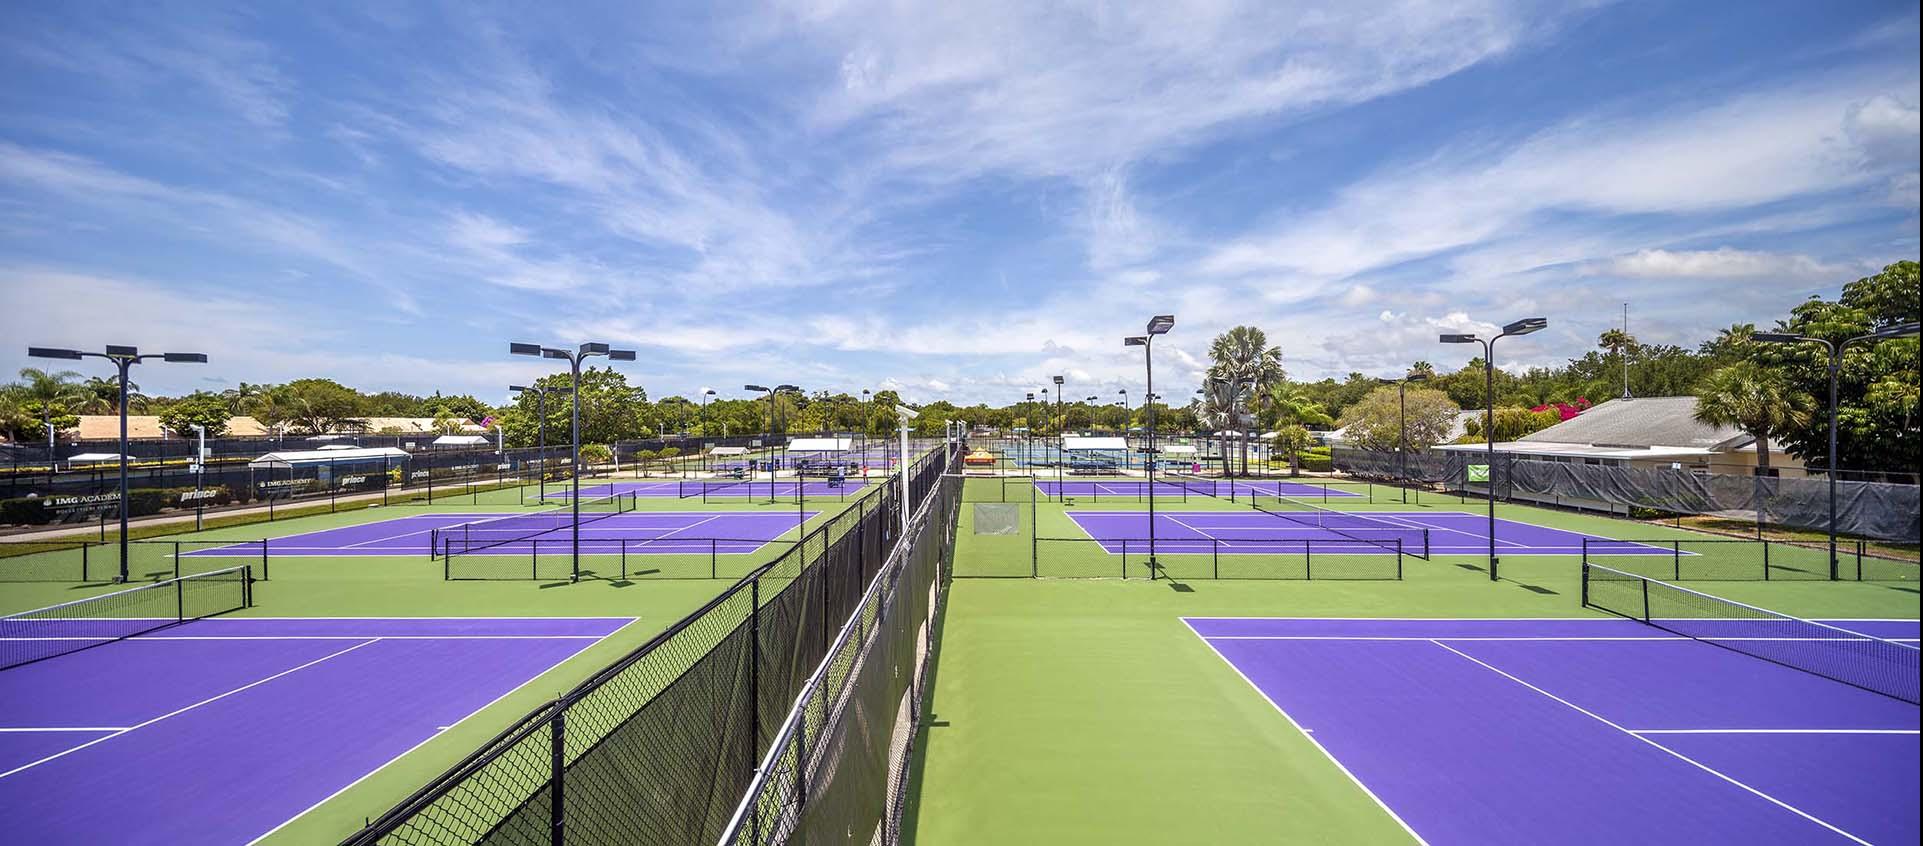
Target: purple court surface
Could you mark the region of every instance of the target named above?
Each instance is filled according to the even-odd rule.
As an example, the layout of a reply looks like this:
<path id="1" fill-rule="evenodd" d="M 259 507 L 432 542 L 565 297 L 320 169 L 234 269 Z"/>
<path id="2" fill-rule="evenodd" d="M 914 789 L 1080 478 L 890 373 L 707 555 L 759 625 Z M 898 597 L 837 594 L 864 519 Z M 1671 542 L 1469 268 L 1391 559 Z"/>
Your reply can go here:
<path id="1" fill-rule="evenodd" d="M 1189 619 L 1187 625 L 1417 839 L 1432 844 L 1915 844 L 1919 837 L 1919 710 L 1916 705 L 1626 620 Z M 1912 621 L 1845 621 L 1847 627 L 1915 645 L 1919 623 Z"/>
<path id="2" fill-rule="evenodd" d="M 1426 531 L 1430 555 L 1487 554 L 1488 524 L 1486 516 L 1457 512 L 1287 512 L 1288 518 L 1268 511 L 1165 511 L 1155 514 L 1155 532 L 1160 550 L 1168 553 L 1273 554 L 1301 553 L 1306 542 L 1314 552 L 1357 552 L 1357 538 L 1386 543 L 1400 540 L 1405 551 L 1420 552 Z M 1503 519 L 1496 520 L 1497 551 L 1503 555 L 1581 555 L 1584 534 Z M 1069 517 L 1111 554 L 1144 549 L 1138 541 L 1148 537 L 1149 515 L 1144 511 L 1109 512 L 1069 511 Z M 1671 557 L 1671 548 L 1628 543 L 1610 544 L 1610 555 L 1648 554 Z"/>
<path id="3" fill-rule="evenodd" d="M 203 620 L 5 670 L 0 678 L 0 839 L 15 843 L 245 843 L 262 836 L 632 621 L 624 618 L 475 619 L 237 618 Z M 59 621 L 50 621 L 49 637 L 60 637 Z"/>
<path id="4" fill-rule="evenodd" d="M 1226 499 L 1235 496 L 1279 497 L 1283 496 L 1306 499 L 1360 497 L 1358 493 L 1317 485 L 1284 481 L 1218 481 L 1210 480 L 1186 484 L 1172 482 L 1155 482 L 1154 491 L 1157 497 L 1214 496 Z M 1150 487 L 1146 481 L 1117 480 L 1079 480 L 1057 481 L 1039 480 L 1034 483 L 1039 493 L 1050 498 L 1069 497 L 1099 498 L 1106 496 L 1129 498 L 1146 496 Z"/>
<path id="5" fill-rule="evenodd" d="M 704 492 L 710 497 L 735 497 L 774 496 L 778 498 L 796 498 L 798 486 L 801 496 L 815 498 L 832 499 L 854 494 L 864 487 L 865 481 L 859 478 L 851 478 L 837 484 L 826 480 L 801 482 L 776 480 L 772 485 L 767 480 L 678 480 L 605 482 L 581 486 L 582 499 L 607 497 L 617 494 L 632 494 L 641 498 L 700 498 Z M 561 483 L 553 483 L 545 495 L 549 499 L 568 499 L 574 495 L 572 489 Z"/>
<path id="6" fill-rule="evenodd" d="M 460 538 L 459 548 L 485 546 L 498 554 L 527 553 L 537 541 L 544 549 L 570 538 L 566 512 L 423 514 L 274 538 L 267 543 L 273 556 L 365 556 L 428 555 L 435 539 Z M 685 553 L 750 554 L 817 513 L 811 512 L 636 512 L 602 516 L 580 527 L 583 552 L 613 554 L 681 554 Z M 259 542 L 197 550 L 184 555 L 259 557 Z M 529 541 L 509 540 L 543 528 L 548 530 Z"/>

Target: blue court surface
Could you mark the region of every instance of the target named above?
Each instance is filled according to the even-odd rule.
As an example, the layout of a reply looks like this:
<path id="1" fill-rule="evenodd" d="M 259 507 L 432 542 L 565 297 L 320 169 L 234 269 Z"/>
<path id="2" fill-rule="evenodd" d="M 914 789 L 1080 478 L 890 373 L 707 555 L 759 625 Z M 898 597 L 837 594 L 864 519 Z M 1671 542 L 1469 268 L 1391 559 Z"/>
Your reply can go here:
<path id="1" fill-rule="evenodd" d="M 570 515 L 563 512 L 518 513 L 418 514 L 382 521 L 327 529 L 270 539 L 269 548 L 273 557 L 423 555 L 452 549 L 463 551 L 487 549 L 502 554 L 525 553 L 571 541 Z M 633 512 L 585 515 L 580 529 L 583 552 L 594 554 L 750 554 L 815 516 L 817 512 L 769 511 L 735 512 Z M 258 541 L 186 552 L 184 556 L 258 558 L 262 552 Z"/>
<path id="2" fill-rule="evenodd" d="M 11 843 L 245 843 L 259 838 L 633 620 L 620 618 L 418 618 L 214 618 L 6 669 L 0 676 L 0 840 Z M 85 637 L 91 621 L 50 620 L 32 622 L 33 632 L 9 628 L 8 639 Z"/>
<path id="3" fill-rule="evenodd" d="M 609 497 L 618 494 L 630 494 L 642 498 L 682 498 L 717 497 L 740 498 L 769 497 L 792 500 L 798 496 L 814 498 L 837 498 L 858 493 L 867 485 L 865 480 L 857 476 L 837 482 L 823 479 L 808 481 L 753 479 L 729 480 L 713 479 L 603 482 L 581 485 L 580 494 L 583 499 Z M 562 482 L 548 484 L 545 498 L 565 500 L 575 496 L 572 487 Z"/>
<path id="4" fill-rule="evenodd" d="M 1188 627 L 1420 841 L 1435 844 L 1915 844 L 1919 837 L 1919 708 L 1910 703 L 1624 619 L 1355 619 L 1189 618 Z M 1918 621 L 1842 621 L 1843 627 L 1916 646 Z M 1741 638 L 1743 621 L 1732 621 L 1731 638 Z"/>
<path id="5" fill-rule="evenodd" d="M 1398 543 L 1406 553 L 1418 555 L 1478 555 L 1488 553 L 1489 524 L 1485 516 L 1459 512 L 1390 512 L 1246 511 L 1160 511 L 1154 516 L 1158 550 L 1169 553 L 1270 554 L 1300 553 L 1306 543 L 1314 553 L 1353 553 L 1366 550 L 1367 543 Z M 1581 555 L 1585 534 L 1499 518 L 1496 522 L 1496 546 L 1499 555 Z M 1099 512 L 1070 510 L 1067 516 L 1112 554 L 1144 552 L 1150 518 L 1146 511 Z M 1667 557 L 1675 554 L 1671 548 L 1617 541 L 1609 546 L 1609 555 L 1644 554 Z"/>

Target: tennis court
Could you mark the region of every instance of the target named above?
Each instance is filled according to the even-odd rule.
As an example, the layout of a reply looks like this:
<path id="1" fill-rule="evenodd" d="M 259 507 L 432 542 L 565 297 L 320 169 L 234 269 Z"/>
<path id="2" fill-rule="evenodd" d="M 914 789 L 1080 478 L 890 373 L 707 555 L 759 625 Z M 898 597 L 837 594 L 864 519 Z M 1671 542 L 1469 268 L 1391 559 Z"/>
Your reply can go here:
<path id="1" fill-rule="evenodd" d="M 12 668 L 0 677 L 0 811 L 10 843 L 245 843 L 259 838 L 632 621 L 627 618 L 549 618 L 205 618 Z M 98 638 L 98 620 L 10 620 L 3 634 L 11 649 L 33 648 L 34 641 Z"/>
<path id="2" fill-rule="evenodd" d="M 1736 651 L 1742 640 L 1785 641 L 1773 620 L 1723 620 L 1714 639 L 1687 638 L 1627 619 L 1356 619 L 1186 618 L 1187 626 L 1419 841 L 1435 843 L 1915 843 L 1918 838 L 1918 711 L 1914 704 Z M 1841 626 L 1916 648 L 1918 621 L 1857 620 Z M 1829 662 L 1853 662 L 1861 657 L 1838 653 Z"/>
<path id="3" fill-rule="evenodd" d="M 1487 555 L 1489 528 L 1486 516 L 1460 512 L 1335 512 L 1317 509 L 1306 511 L 1160 511 L 1153 516 L 1158 549 L 1167 553 L 1202 552 L 1273 554 L 1300 552 L 1306 543 L 1312 552 L 1353 553 L 1364 550 L 1367 543 L 1398 545 L 1412 555 Z M 1585 533 L 1498 518 L 1495 533 L 1498 555 L 1581 555 Z M 1141 539 L 1149 537 L 1150 516 L 1146 511 L 1099 512 L 1070 510 L 1067 516 L 1112 554 L 1145 552 Z M 1609 546 L 1610 554 L 1673 557 L 1672 548 L 1617 541 Z"/>
<path id="4" fill-rule="evenodd" d="M 558 539 L 569 540 L 568 514 L 564 511 L 532 514 L 472 513 L 417 514 L 377 522 L 326 529 L 273 539 L 270 545 L 275 556 L 368 556 L 429 555 L 438 538 L 459 538 L 460 551 L 487 549 L 502 554 L 531 552 L 537 542 L 544 550 Z M 582 552 L 596 554 L 673 554 L 693 551 L 748 555 L 818 514 L 783 510 L 779 512 L 632 512 L 594 515 L 593 523 L 584 520 L 580 527 Z M 259 542 L 196 550 L 187 556 L 259 557 Z"/>
<path id="5" fill-rule="evenodd" d="M 1355 492 L 1331 488 L 1326 485 L 1273 480 L 1231 480 L 1200 479 L 1191 481 L 1156 481 L 1151 488 L 1157 497 L 1182 497 L 1186 495 L 1201 495 L 1225 498 L 1254 496 L 1267 498 L 1286 497 L 1318 498 L 1359 497 Z M 1039 480 L 1034 483 L 1039 493 L 1050 498 L 1077 497 L 1146 497 L 1151 489 L 1149 482 L 1130 480 L 1069 480 L 1057 481 Z"/>

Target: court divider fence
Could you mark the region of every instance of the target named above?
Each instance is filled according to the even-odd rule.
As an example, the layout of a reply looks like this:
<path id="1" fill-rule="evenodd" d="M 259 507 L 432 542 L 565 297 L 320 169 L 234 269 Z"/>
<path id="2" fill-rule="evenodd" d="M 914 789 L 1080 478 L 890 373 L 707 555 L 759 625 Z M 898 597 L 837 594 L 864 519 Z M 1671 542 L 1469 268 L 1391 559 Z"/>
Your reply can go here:
<path id="1" fill-rule="evenodd" d="M 722 562 L 732 559 L 763 559 L 768 549 L 787 550 L 799 542 L 785 539 L 661 538 L 598 538 L 583 541 L 581 577 L 626 581 L 632 578 L 673 579 L 723 579 Z M 572 539 L 556 536 L 504 543 L 464 553 L 460 537 L 441 538 L 444 580 L 526 580 L 561 581 L 569 579 L 573 572 Z M 866 499 L 849 507 L 848 512 L 858 512 L 876 505 Z"/>
<path id="2" fill-rule="evenodd" d="M 344 842 L 351 844 L 697 844 L 717 841 L 808 678 L 828 655 L 838 628 L 863 608 L 861 601 L 901 536 L 900 485 L 876 485 L 865 496 L 873 499 L 815 528 L 778 559 L 755 569 L 697 610 L 555 699 L 528 714 Z M 921 457 L 910 470 L 909 499 L 918 505 L 936 493 L 953 454 L 941 449 Z"/>
<path id="3" fill-rule="evenodd" d="M 972 476 L 963 478 L 958 532 L 972 551 L 955 569 L 955 578 L 1045 578 L 1343 580 L 1401 580 L 1406 558 L 1427 556 L 1428 529 L 1410 529 L 1411 540 L 1393 536 L 1374 541 L 1345 538 L 1336 533 L 1312 539 L 1295 536 L 1216 538 L 1158 538 L 1151 567 L 1150 542 L 1145 536 L 1115 537 L 1051 536 L 1047 533 L 1075 531 L 1075 523 L 1038 507 L 1046 498 L 1039 489 L 1053 480 L 1032 476 Z M 1241 505 L 1275 504 L 1276 496 L 1252 499 L 1244 492 L 1234 503 Z M 1313 527 L 1290 525 L 1289 518 L 1272 514 L 1279 530 L 1305 531 Z"/>
<path id="4" fill-rule="evenodd" d="M 782 844 L 853 843 L 889 846 L 901 842 L 901 817 L 908 793 L 909 763 L 925 712 L 927 675 L 936 649 L 960 499 L 960 478 L 947 475 L 938 489 L 915 513 L 905 535 L 836 637 L 826 659 L 805 683 L 718 842 L 724 846 L 778 846 Z"/>

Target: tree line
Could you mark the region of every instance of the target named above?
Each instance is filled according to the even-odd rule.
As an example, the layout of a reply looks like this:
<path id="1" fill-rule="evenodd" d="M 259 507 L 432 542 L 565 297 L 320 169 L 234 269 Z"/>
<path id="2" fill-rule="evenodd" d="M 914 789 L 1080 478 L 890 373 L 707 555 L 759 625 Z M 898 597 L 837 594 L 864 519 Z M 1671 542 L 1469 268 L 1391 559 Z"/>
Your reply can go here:
<path id="1" fill-rule="evenodd" d="M 1313 431 L 1342 426 L 1351 444 L 1370 449 L 1394 449 L 1403 441 L 1403 398 L 1396 383 L 1406 378 L 1407 444 L 1420 450 L 1448 439 L 1459 410 L 1484 407 L 1488 400 L 1483 361 L 1476 357 L 1445 373 L 1426 361 L 1414 361 L 1401 372 L 1305 380 L 1289 379 L 1280 351 L 1257 326 L 1236 326 L 1211 341 L 1204 384 L 1150 399 L 1138 393 L 1087 394 L 1073 385 L 1047 385 L 1009 405 L 926 403 L 911 425 L 916 436 L 939 436 L 947 419 L 1046 436 L 1075 431 L 1116 433 L 1147 426 L 1150 404 L 1159 428 L 1170 433 L 1230 431 L 1270 433 L 1278 451 L 1296 457 L 1314 441 Z M 1494 373 L 1494 433 L 1484 433 L 1481 417 L 1468 419 L 1465 441 L 1510 440 L 1541 430 L 1611 397 L 1696 395 L 1699 419 L 1780 442 L 1811 466 L 1827 466 L 1828 357 L 1819 343 L 1771 344 L 1751 340 L 1756 326 L 1738 323 L 1695 345 L 1645 344 L 1618 328 L 1602 333 L 1595 347 L 1559 366 Z M 580 388 L 584 444 L 686 433 L 691 436 L 853 432 L 883 438 L 896 430 L 898 393 L 887 389 L 853 393 L 784 387 L 754 399 L 674 395 L 655 400 L 616 369 L 605 367 L 584 370 Z M 176 397 L 148 396 L 130 385 L 129 412 L 158 414 L 167 430 L 186 436 L 197 422 L 217 436 L 232 415 L 247 415 L 291 433 L 368 431 L 369 418 L 432 417 L 443 432 L 486 422 L 499 426 L 509 446 L 532 446 L 541 438 L 541 403 L 531 391 L 498 408 L 467 395 L 366 393 L 327 379 L 300 379 L 282 384 L 252 384 Z M 1912 472 L 1923 460 L 1923 437 L 1919 437 L 1917 338 L 1852 343 L 1841 359 L 1838 387 L 1841 467 Z M 1794 306 L 1770 331 L 1841 341 L 1919 318 L 1918 263 L 1904 260 L 1846 285 L 1834 302 L 1816 296 Z M 116 413 L 119 387 L 113 379 L 29 368 L 0 390 L 0 431 L 19 441 L 41 440 L 46 424 L 65 432 L 77 425 L 77 414 Z M 550 395 L 544 411 L 549 442 L 565 441 L 572 407 L 564 395 Z M 537 387 L 567 387 L 565 373 L 537 380 Z"/>

